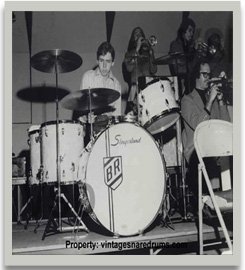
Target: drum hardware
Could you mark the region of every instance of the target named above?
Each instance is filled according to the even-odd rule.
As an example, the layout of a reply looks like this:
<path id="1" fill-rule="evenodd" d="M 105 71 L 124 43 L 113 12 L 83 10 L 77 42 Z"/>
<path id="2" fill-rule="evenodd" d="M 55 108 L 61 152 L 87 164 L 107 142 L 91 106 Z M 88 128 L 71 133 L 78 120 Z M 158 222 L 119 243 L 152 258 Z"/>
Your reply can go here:
<path id="1" fill-rule="evenodd" d="M 158 82 L 160 78 L 155 78 L 147 84 L 145 89 L 143 90 L 145 102 L 140 102 L 144 110 L 144 114 L 145 114 L 146 108 L 151 108 L 147 111 L 150 111 L 150 116 L 153 118 L 149 122 L 151 130 L 150 132 L 154 131 L 153 133 L 156 138 L 155 139 L 160 136 L 160 139 L 158 138 L 159 147 L 162 149 L 162 155 L 167 154 L 166 158 L 164 157 L 166 164 L 167 170 L 172 167 L 174 168 L 174 174 L 178 175 L 181 180 L 181 184 L 178 184 L 179 192 L 182 196 L 179 198 L 183 205 L 183 211 L 181 211 L 181 215 L 183 220 L 187 220 L 187 212 L 185 180 L 185 165 L 184 161 L 182 140 L 181 131 L 180 113 L 179 106 L 177 102 L 179 99 L 178 86 L 177 77 L 168 77 L 161 76 L 160 79 L 161 83 Z M 163 96 L 162 100 L 167 99 L 168 101 L 168 106 L 165 111 L 161 104 L 158 106 L 154 106 L 149 103 L 150 100 L 158 100 L 157 93 L 158 91 L 159 96 Z M 166 144 L 166 136 L 173 136 L 173 134 L 171 135 L 173 128 L 175 129 L 174 138 L 176 139 L 173 142 L 169 141 L 170 144 Z M 173 108 L 172 113 L 169 117 L 169 107 Z M 150 97 L 150 93 L 155 93 L 155 98 Z M 147 119 L 145 115 L 142 118 L 144 123 L 145 123 Z M 164 92 L 161 91 L 161 85 L 164 85 Z M 154 110 L 157 117 L 152 117 Z M 164 111 L 160 113 L 157 113 L 157 107 L 159 108 L 158 112 Z M 172 156 L 175 152 L 176 155 L 173 159 Z M 154 132 L 160 129 L 160 133 Z M 151 105 L 146 106 L 147 102 Z M 163 103 L 163 107 L 167 105 Z M 172 89 L 175 89 L 174 93 Z M 148 91 L 151 89 L 153 91 Z"/>
<path id="2" fill-rule="evenodd" d="M 39 130 L 39 126 L 37 125 L 32 125 L 28 130 L 28 137 L 27 144 L 29 145 L 30 149 L 30 156 L 31 166 L 32 166 L 28 172 L 27 181 L 28 186 L 29 184 L 29 189 L 30 193 L 29 197 L 27 201 L 23 206 L 20 211 L 19 216 L 23 215 L 25 211 L 27 211 L 30 207 L 32 210 L 32 202 L 34 198 L 32 191 L 32 185 L 37 184 L 39 184 L 39 179 L 38 181 L 37 175 L 39 171 L 40 163 L 40 152 Z M 23 229 L 27 229 L 31 215 L 28 211 L 26 214 L 26 221 Z"/>
<path id="3" fill-rule="evenodd" d="M 72 93 L 63 98 L 61 102 L 63 107 L 70 110 L 80 111 L 84 114 L 88 114 L 88 121 L 90 125 L 90 139 L 92 139 L 93 135 L 93 121 L 89 121 L 89 117 L 93 117 L 94 112 L 103 111 L 111 111 L 115 109 L 110 106 L 106 106 L 112 103 L 117 100 L 120 96 L 120 93 L 115 90 L 107 88 L 90 88 L 88 89 L 83 89 Z"/>
<path id="4" fill-rule="evenodd" d="M 37 70 L 47 73 L 55 73 L 55 93 L 56 115 L 56 163 L 56 178 L 58 187 L 57 190 L 57 195 L 55 200 L 53 209 L 51 211 L 50 217 L 46 226 L 42 239 L 44 239 L 48 231 L 51 223 L 55 226 L 50 229 L 56 232 L 62 232 L 61 204 L 61 198 L 71 209 L 69 202 L 61 191 L 61 169 L 60 152 L 60 148 L 59 113 L 59 98 L 58 77 L 58 73 L 63 73 L 70 72 L 80 67 L 82 63 L 82 58 L 77 54 L 73 52 L 57 49 L 46 51 L 39 52 L 35 55 L 31 57 L 31 66 Z M 58 206 L 58 223 L 55 222 L 52 213 Z M 86 227 L 80 219 L 82 229 L 86 230 Z M 73 214 L 77 215 L 73 207 L 72 210 Z M 55 203 L 57 199 L 58 203 Z M 46 174 L 47 172 L 43 173 Z"/>
<path id="5" fill-rule="evenodd" d="M 179 82 L 180 98 L 182 98 L 186 91 L 191 91 L 190 86 L 190 73 L 189 69 L 188 64 L 189 59 L 195 55 L 195 52 L 183 53 L 185 52 L 172 52 L 168 54 L 155 59 L 154 64 L 159 65 L 169 65 L 171 73 L 179 77 Z M 182 85 L 181 79 L 181 75 L 183 80 L 183 75 L 187 76 L 186 77 L 187 90 L 186 90 L 184 85 Z M 185 65 L 186 70 L 185 73 L 179 71 L 179 66 L 181 62 L 181 65 Z M 177 68 L 176 69 L 175 71 L 173 67 Z"/>
<path id="6" fill-rule="evenodd" d="M 44 240 L 46 236 L 51 235 L 54 233 L 59 233 L 68 231 L 81 230 L 82 230 L 88 233 L 89 231 L 85 224 L 83 223 L 82 219 L 78 214 L 70 203 L 69 201 L 64 194 L 64 193 L 59 192 L 58 188 L 57 187 L 56 192 L 57 192 L 53 207 L 51 211 L 47 225 L 42 236 L 42 240 Z M 76 225 L 76 222 L 75 225 L 76 226 L 68 226 L 64 227 L 60 226 L 59 225 L 55 220 L 54 215 L 55 210 L 59 207 L 57 205 L 62 198 L 64 201 L 68 206 L 72 212 L 77 221 L 78 220 L 81 225 L 79 226 Z"/>
<path id="7" fill-rule="evenodd" d="M 176 53 L 170 53 L 168 54 L 155 59 L 154 64 L 159 65 L 167 65 L 176 64 L 176 63 L 178 59 L 182 59 L 186 57 L 186 54 L 184 53 L 178 52 L 174 52 Z"/>
<path id="8" fill-rule="evenodd" d="M 44 208 L 43 190 L 43 175 L 44 175 L 43 171 L 43 167 L 41 164 L 40 169 L 37 176 L 39 180 L 40 190 L 40 195 L 41 211 L 41 216 L 37 222 L 36 221 L 36 225 L 34 229 L 34 233 L 36 233 L 38 228 L 39 228 L 41 222 L 43 218 Z"/>

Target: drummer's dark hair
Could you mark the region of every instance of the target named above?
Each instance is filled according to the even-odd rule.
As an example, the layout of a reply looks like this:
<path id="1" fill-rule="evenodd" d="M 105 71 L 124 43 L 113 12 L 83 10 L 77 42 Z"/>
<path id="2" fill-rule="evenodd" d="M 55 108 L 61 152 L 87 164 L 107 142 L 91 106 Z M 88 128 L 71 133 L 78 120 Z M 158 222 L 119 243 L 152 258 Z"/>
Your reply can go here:
<path id="1" fill-rule="evenodd" d="M 99 56 L 103 55 L 103 56 L 107 54 L 108 52 L 111 53 L 112 58 L 113 62 L 115 58 L 115 51 L 113 47 L 110 43 L 105 41 L 106 42 L 101 43 L 99 47 L 98 46 L 97 55 L 97 61 L 99 58 Z"/>

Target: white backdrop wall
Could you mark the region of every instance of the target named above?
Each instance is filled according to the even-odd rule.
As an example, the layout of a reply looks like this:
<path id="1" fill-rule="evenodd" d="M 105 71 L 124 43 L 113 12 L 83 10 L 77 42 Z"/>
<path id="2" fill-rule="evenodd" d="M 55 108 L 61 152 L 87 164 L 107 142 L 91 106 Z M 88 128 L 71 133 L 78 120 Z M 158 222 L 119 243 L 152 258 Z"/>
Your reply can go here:
<path id="1" fill-rule="evenodd" d="M 67 89 L 72 92 L 73 91 L 79 90 L 81 77 L 85 71 L 94 67 L 96 63 L 96 51 L 100 43 L 106 40 L 106 19 L 105 12 L 33 12 L 32 27 L 32 55 L 45 50 L 49 50 L 57 48 L 71 51 L 80 55 L 83 60 L 82 66 L 78 69 L 72 72 L 59 74 L 59 86 Z M 27 139 L 27 128 L 34 124 L 40 124 L 47 121 L 55 120 L 55 103 L 49 103 L 45 104 L 39 103 L 32 103 L 32 107 L 29 101 L 20 100 L 16 95 L 22 89 L 30 86 L 29 57 L 29 51 L 25 17 L 25 12 L 15 12 L 16 20 L 13 24 L 12 34 L 13 36 L 13 62 L 12 75 L 13 87 L 12 91 L 13 95 L 12 103 L 13 123 L 13 152 L 17 155 L 22 151 L 28 149 Z M 121 83 L 124 92 L 127 91 L 127 86 L 123 79 L 121 66 L 131 33 L 134 27 L 139 26 L 143 28 L 147 38 L 154 34 L 157 37 L 158 43 L 154 49 L 156 57 L 162 56 L 168 54 L 170 42 L 176 38 L 177 31 L 182 19 L 182 12 L 116 12 L 112 31 L 111 42 L 115 49 L 116 53 L 115 64 L 112 71 Z M 200 38 L 206 40 L 207 36 L 214 31 L 219 31 L 223 38 L 226 51 L 230 51 L 232 44 L 232 12 L 190 12 L 190 17 L 196 22 L 196 30 L 195 39 Z M 33 86 L 45 84 L 55 86 L 55 75 L 50 73 L 43 73 L 32 68 L 31 74 Z M 60 119 L 71 119 L 72 112 L 60 107 Z M 167 66 L 158 66 L 158 75 L 170 75 L 169 70 Z"/>

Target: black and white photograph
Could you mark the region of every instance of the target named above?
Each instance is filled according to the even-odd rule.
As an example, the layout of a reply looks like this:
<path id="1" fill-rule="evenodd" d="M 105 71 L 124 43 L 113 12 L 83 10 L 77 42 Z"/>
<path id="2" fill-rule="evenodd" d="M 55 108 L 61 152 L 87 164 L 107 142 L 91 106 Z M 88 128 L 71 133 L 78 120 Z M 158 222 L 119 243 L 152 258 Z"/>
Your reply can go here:
<path id="1" fill-rule="evenodd" d="M 239 162 L 234 141 L 237 137 L 238 107 L 232 105 L 239 100 L 240 92 L 237 52 L 233 53 L 238 40 L 240 24 L 239 2 L 202 2 L 198 5 L 182 2 L 180 6 L 154 2 L 137 3 L 138 7 L 128 3 L 103 2 L 91 8 L 89 3 L 50 3 L 29 4 L 19 1 L 6 4 L 5 21 L 9 31 L 5 47 L 10 54 L 5 58 L 6 70 L 9 75 L 8 83 L 9 101 L 5 106 L 12 118 L 9 123 L 11 136 L 8 159 L 12 158 L 12 182 L 11 178 L 11 163 L 5 190 L 5 198 L 8 202 L 5 207 L 5 224 L 10 241 L 6 241 L 7 265 L 97 265 L 97 257 L 86 255 L 103 255 L 104 261 L 99 265 L 177 265 L 187 256 L 192 255 L 184 264 L 208 265 L 213 261 L 217 265 L 237 265 L 240 254 L 239 247 L 240 209 L 239 194 L 235 193 L 240 187 Z M 70 255 L 76 255 L 74 261 L 70 260 Z M 118 261 L 110 261 L 117 257 Z"/>

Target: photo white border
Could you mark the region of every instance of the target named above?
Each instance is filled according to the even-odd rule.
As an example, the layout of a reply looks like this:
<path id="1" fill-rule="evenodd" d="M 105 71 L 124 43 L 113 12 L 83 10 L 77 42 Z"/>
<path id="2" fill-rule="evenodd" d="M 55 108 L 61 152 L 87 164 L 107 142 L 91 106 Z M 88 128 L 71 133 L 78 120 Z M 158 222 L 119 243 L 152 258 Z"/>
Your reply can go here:
<path id="1" fill-rule="evenodd" d="M 235 265 L 239 265 L 241 258 L 240 249 L 241 245 L 240 241 L 241 233 L 241 217 L 240 213 L 241 209 L 241 157 L 240 153 L 241 139 L 241 117 L 240 112 L 241 104 L 241 89 L 240 85 L 241 77 L 241 68 L 240 57 L 241 53 L 240 6 L 240 2 L 233 1 L 209 2 L 176 1 L 166 2 L 148 2 L 144 1 L 139 3 L 135 2 L 117 2 L 110 1 L 88 2 L 63 2 L 13 1 L 9 1 L 5 3 L 5 25 L 4 48 L 5 54 L 4 77 L 5 81 L 4 88 L 4 152 L 5 156 L 4 163 L 4 200 L 5 204 L 4 215 L 5 222 L 4 227 L 5 247 L 4 245 L 5 261 L 5 265 L 34 265 L 45 266 L 49 265 L 60 266 L 85 266 L 89 265 L 98 266 L 106 266 L 110 265 L 119 266 L 175 266 L 198 265 L 206 266 L 211 265 L 224 266 Z M 139 255 L 95 255 L 95 256 L 81 255 L 12 255 L 12 205 L 11 196 L 7 195 L 12 193 L 12 170 L 11 166 L 12 152 L 12 91 L 7 90 L 12 88 L 12 11 L 108 11 L 106 10 L 115 11 L 201 11 L 233 11 L 233 88 L 237 90 L 232 94 L 234 95 L 233 102 L 235 105 L 233 108 L 233 125 L 234 135 L 233 144 L 234 148 L 233 169 L 233 179 L 240 179 L 234 183 L 234 209 L 236 209 L 236 215 L 233 215 L 234 220 L 233 245 L 233 255 L 205 255 L 201 256 L 197 255 L 163 255 L 159 256 Z M 126 260 L 123 256 L 127 256 Z"/>

